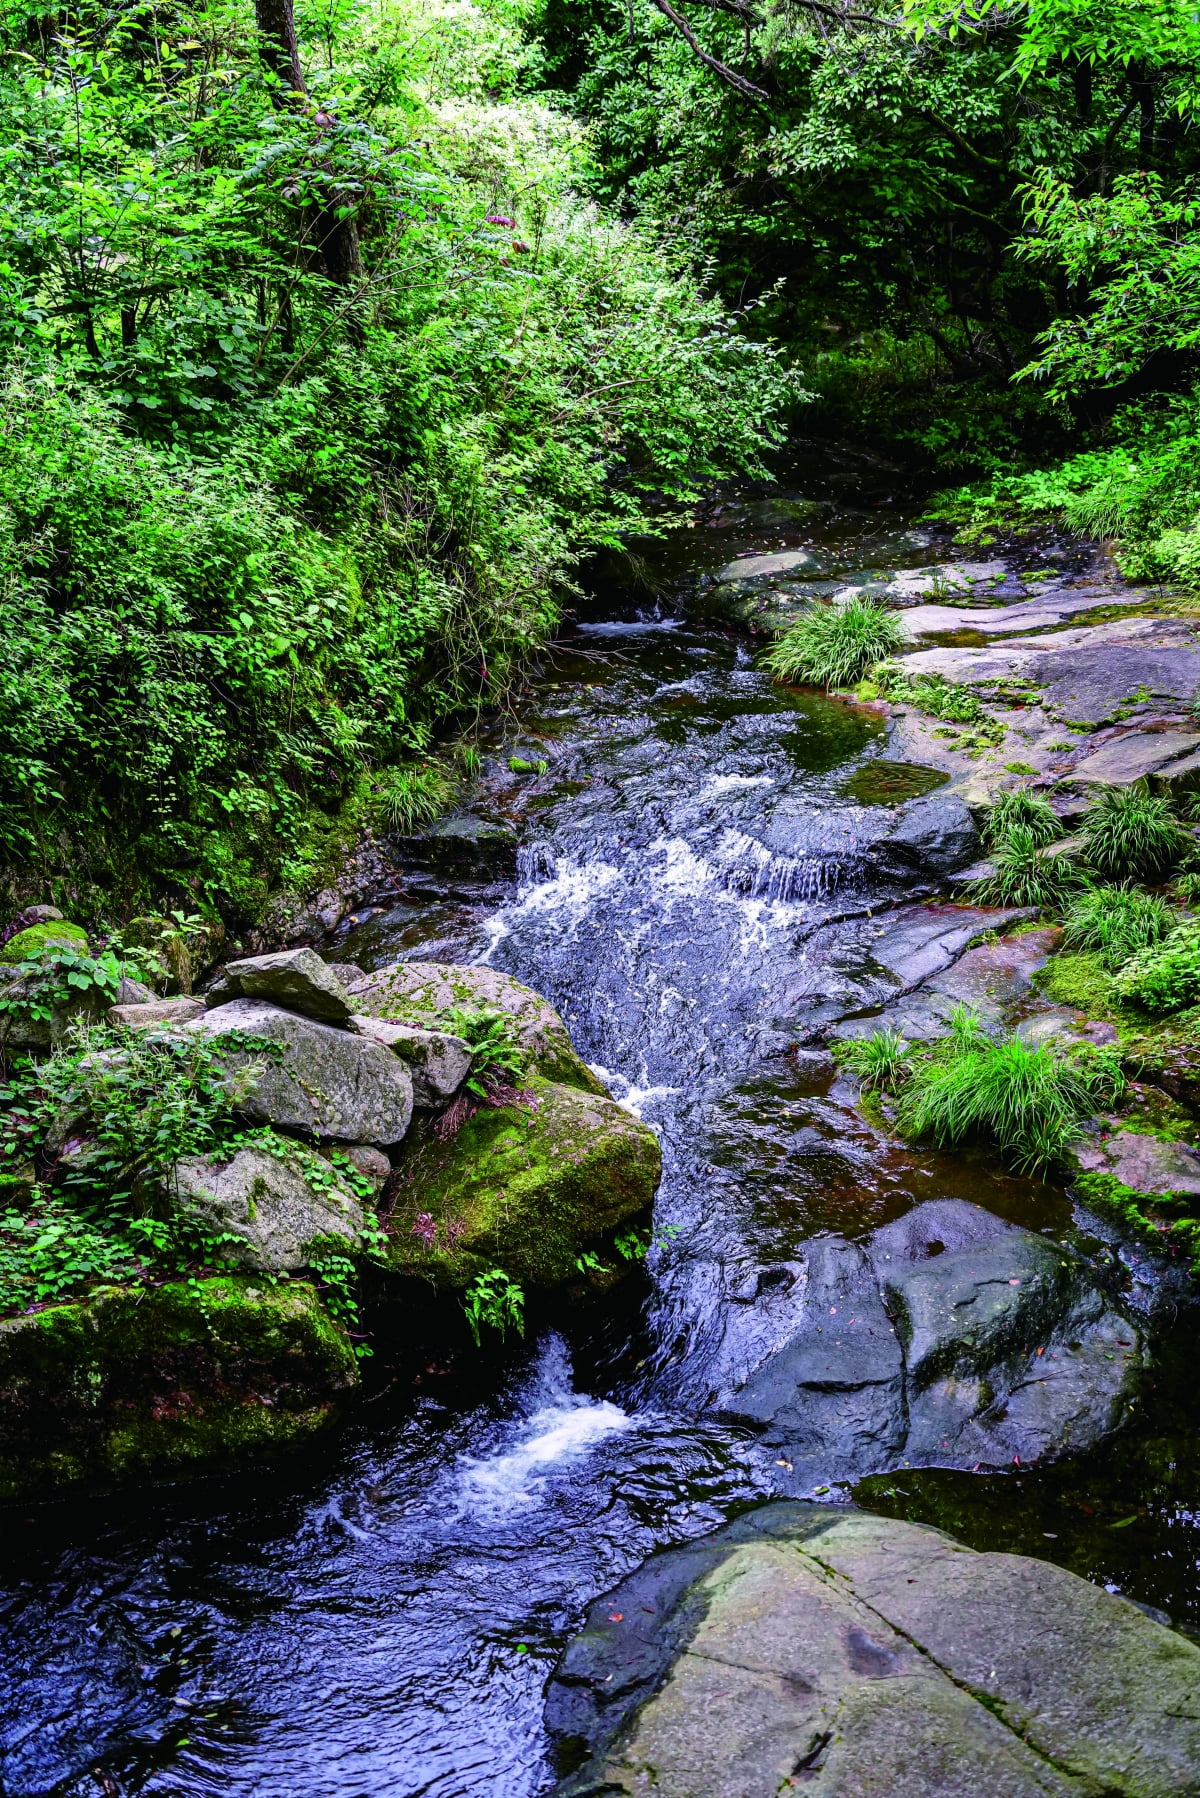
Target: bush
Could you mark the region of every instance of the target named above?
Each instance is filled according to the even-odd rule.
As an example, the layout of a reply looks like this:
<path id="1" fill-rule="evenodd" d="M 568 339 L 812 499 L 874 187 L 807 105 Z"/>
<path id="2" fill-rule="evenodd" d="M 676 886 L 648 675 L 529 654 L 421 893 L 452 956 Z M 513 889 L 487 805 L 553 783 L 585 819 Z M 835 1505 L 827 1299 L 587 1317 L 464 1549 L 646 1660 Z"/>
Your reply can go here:
<path id="1" fill-rule="evenodd" d="M 1126 886 L 1100 886 L 1087 889 L 1071 902 L 1064 919 L 1064 948 L 1098 950 L 1104 968 L 1113 971 L 1138 952 L 1162 941 L 1178 923 L 1178 913 L 1162 899 Z"/>
<path id="2" fill-rule="evenodd" d="M 1112 877 L 1159 878 L 1174 868 L 1193 845 L 1173 812 L 1169 799 L 1136 786 L 1128 788 L 1111 788 L 1100 791 L 1085 811 L 1081 825 L 1086 861 L 1100 874 Z"/>
<path id="3" fill-rule="evenodd" d="M 1059 905 L 1079 883 L 1080 876 L 1064 855 L 1048 855 L 1041 845 L 1039 831 L 1024 824 L 1014 824 L 1009 827 L 992 854 L 994 873 L 975 884 L 974 894 L 982 903 L 1049 908 Z"/>
<path id="4" fill-rule="evenodd" d="M 999 794 L 989 810 L 984 825 L 984 836 L 990 844 L 1001 842 L 1015 826 L 1020 826 L 1039 850 L 1059 839 L 1063 833 L 1062 822 L 1046 799 L 1025 789 L 1013 789 Z"/>
<path id="5" fill-rule="evenodd" d="M 786 633 L 764 658 L 764 664 L 778 680 L 822 684 L 827 688 L 852 686 L 880 661 L 895 653 L 906 639 L 900 619 L 879 601 L 858 595 L 842 606 L 813 602 L 806 606 Z"/>
<path id="6" fill-rule="evenodd" d="M 897 1102 L 897 1120 L 905 1134 L 951 1148 L 973 1140 L 992 1143 L 1024 1170 L 1037 1170 L 1060 1160 L 1067 1144 L 1078 1134 L 1080 1123 L 1102 1104 L 1116 1101 L 1124 1087 L 1118 1058 L 1110 1052 L 1083 1046 L 1063 1051 L 1050 1046 L 1031 1047 L 1014 1035 L 994 1043 L 972 1017 L 960 1010 L 951 1033 L 927 1055 L 915 1061 Z"/>
<path id="7" fill-rule="evenodd" d="M 1161 942 L 1138 953 L 1116 977 L 1114 984 L 1119 995 L 1153 1012 L 1175 1012 L 1200 1001 L 1200 921 L 1190 919 L 1176 926 Z"/>

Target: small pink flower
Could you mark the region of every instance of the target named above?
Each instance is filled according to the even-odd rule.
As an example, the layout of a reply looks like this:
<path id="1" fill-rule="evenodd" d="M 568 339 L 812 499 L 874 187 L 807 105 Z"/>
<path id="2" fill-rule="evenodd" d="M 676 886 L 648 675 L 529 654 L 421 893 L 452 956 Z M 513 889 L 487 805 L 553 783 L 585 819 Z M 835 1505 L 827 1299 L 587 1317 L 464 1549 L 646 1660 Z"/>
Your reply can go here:
<path id="1" fill-rule="evenodd" d="M 410 1233 L 420 1239 L 425 1246 L 432 1248 L 435 1243 L 437 1232 L 437 1225 L 431 1213 L 421 1212 L 417 1216 Z"/>
<path id="2" fill-rule="evenodd" d="M 509 217 L 502 215 L 487 215 L 485 222 L 493 225 L 510 228 L 514 228 L 515 220 Z"/>

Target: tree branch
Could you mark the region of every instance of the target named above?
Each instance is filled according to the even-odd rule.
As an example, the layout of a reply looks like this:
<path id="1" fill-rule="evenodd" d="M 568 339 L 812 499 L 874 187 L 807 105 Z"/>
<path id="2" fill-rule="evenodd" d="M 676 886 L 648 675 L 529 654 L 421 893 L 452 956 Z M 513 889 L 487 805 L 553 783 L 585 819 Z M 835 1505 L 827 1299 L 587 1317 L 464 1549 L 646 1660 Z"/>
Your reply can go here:
<path id="1" fill-rule="evenodd" d="M 766 92 L 705 50 L 699 42 L 686 19 L 675 9 L 670 0 L 651 0 L 654 5 L 678 31 L 697 58 L 737 91 L 756 102 L 766 102 L 769 98 Z"/>

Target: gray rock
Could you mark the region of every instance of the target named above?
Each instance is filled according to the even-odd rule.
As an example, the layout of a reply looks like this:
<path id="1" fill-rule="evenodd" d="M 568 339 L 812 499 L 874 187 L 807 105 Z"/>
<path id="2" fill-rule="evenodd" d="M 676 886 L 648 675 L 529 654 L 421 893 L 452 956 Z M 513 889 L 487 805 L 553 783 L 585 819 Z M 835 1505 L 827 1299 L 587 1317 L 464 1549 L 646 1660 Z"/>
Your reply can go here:
<path id="1" fill-rule="evenodd" d="M 208 1011 L 183 1028 L 214 1036 L 238 1030 L 282 1049 L 280 1060 L 245 1049 L 229 1057 L 234 1068 L 259 1059 L 263 1069 L 256 1090 L 238 1107 L 249 1119 L 321 1139 L 368 1143 L 391 1147 L 403 1140 L 412 1112 L 412 1079 L 407 1069 L 384 1045 L 256 999 L 242 997 Z"/>
<path id="2" fill-rule="evenodd" d="M 242 1149 L 225 1165 L 200 1156 L 180 1162 L 173 1178 L 175 1201 L 199 1216 L 213 1229 L 239 1237 L 242 1246 L 230 1245 L 240 1265 L 267 1273 L 295 1273 L 307 1265 L 309 1246 L 316 1237 L 333 1235 L 356 1240 L 365 1225 L 365 1214 L 353 1191 L 328 1163 L 320 1163 L 321 1183 L 314 1186 L 303 1152 L 295 1148 L 284 1158 L 252 1146 Z M 314 1151 L 307 1152 L 312 1163 L 320 1162 Z"/>
<path id="3" fill-rule="evenodd" d="M 1089 1446 L 1118 1425 L 1145 1355 L 1140 1331 L 1110 1306 L 1086 1263 L 1072 1251 L 959 1200 L 928 1201 L 858 1245 L 834 1236 L 811 1240 L 785 1274 L 730 1292 L 721 1346 L 709 1364 L 713 1407 L 724 1417 L 757 1430 L 778 1488 L 800 1496 L 838 1480 L 903 1464 L 966 1466 L 1031 1462 Z"/>
<path id="4" fill-rule="evenodd" d="M 975 1554 L 938 1530 L 840 1508 L 775 1503 L 751 1512 L 710 1536 L 655 1556 L 591 1608 L 584 1631 L 568 1646 L 547 1689 L 546 1721 L 553 1734 L 574 1739 L 592 1758 L 557 1788 L 561 1798 L 659 1794 L 664 1798 L 771 1798 L 801 1787 L 825 1798 L 1044 1798 L 1190 1798 L 1200 1786 L 1200 1649 L 1133 1606 L 1058 1567 L 1022 1555 Z"/>
<path id="5" fill-rule="evenodd" d="M 797 570 L 814 567 L 819 560 L 810 550 L 792 549 L 741 557 L 725 566 L 716 576 L 717 581 L 725 582 L 776 576 Z"/>
<path id="6" fill-rule="evenodd" d="M 1073 777 L 1076 781 L 1114 786 L 1132 785 L 1162 771 L 1169 773 L 1170 765 L 1193 753 L 1200 745 L 1200 734 L 1175 730 L 1132 732 L 1107 743 L 1074 766 Z"/>
<path id="7" fill-rule="evenodd" d="M 412 1075 L 414 1104 L 424 1108 L 443 1108 L 459 1089 L 471 1068 L 472 1050 L 462 1038 L 445 1032 L 419 1029 L 387 1020 L 356 1015 L 351 1018 L 351 1027 L 364 1036 L 381 1042 L 405 1063 Z"/>
<path id="8" fill-rule="evenodd" d="M 170 999 L 151 999 L 141 1002 L 124 1002 L 111 1006 L 106 1015 L 110 1024 L 142 1029 L 184 1024 L 203 1014 L 206 1007 L 202 999 L 184 996 Z"/>
<path id="9" fill-rule="evenodd" d="M 157 996 L 151 988 L 142 982 L 123 976 L 120 983 L 116 1003 L 123 1005 L 133 1005 L 153 1002 Z"/>
<path id="10" fill-rule="evenodd" d="M 344 1151 L 346 1157 L 357 1171 L 370 1180 L 376 1193 L 380 1191 L 392 1172 L 391 1163 L 387 1155 L 378 1149 L 369 1145 L 353 1144 L 346 1147 Z"/>
<path id="11" fill-rule="evenodd" d="M 329 1024 L 347 1024 L 353 1009 L 343 983 L 333 971 L 312 948 L 302 947 L 230 962 L 224 970 L 224 991 L 227 997 L 243 996 L 268 1001 Z"/>
<path id="12" fill-rule="evenodd" d="M 1107 1173 L 1133 1191 L 1148 1195 L 1194 1196 L 1200 1194 L 1200 1157 L 1195 1149 L 1181 1142 L 1167 1141 L 1122 1129 L 1103 1142 L 1085 1142 L 1073 1147 L 1072 1158 L 1082 1170 Z"/>
<path id="13" fill-rule="evenodd" d="M 459 1006 L 470 1010 L 493 1007 L 511 1014 L 520 1026 L 520 1042 L 530 1056 L 532 1068 L 554 1082 L 607 1097 L 606 1089 L 576 1053 L 561 1017 L 543 997 L 509 976 L 489 967 L 412 961 L 395 963 L 374 972 L 350 987 L 355 1013 L 402 1023 L 420 1030 L 452 1032 L 452 1019 L 446 1015 Z"/>
<path id="14" fill-rule="evenodd" d="M 949 874 L 980 858 L 981 841 L 971 813 L 963 800 L 948 792 L 938 792 L 905 806 L 898 819 L 870 845 L 881 861 L 897 872 L 917 871 L 936 875 Z"/>

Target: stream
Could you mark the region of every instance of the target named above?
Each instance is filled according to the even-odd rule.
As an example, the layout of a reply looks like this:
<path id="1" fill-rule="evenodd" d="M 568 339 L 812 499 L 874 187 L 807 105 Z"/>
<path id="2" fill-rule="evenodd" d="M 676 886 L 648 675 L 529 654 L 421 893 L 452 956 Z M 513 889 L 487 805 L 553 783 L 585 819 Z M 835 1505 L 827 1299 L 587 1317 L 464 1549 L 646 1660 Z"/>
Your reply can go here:
<path id="1" fill-rule="evenodd" d="M 415 1369 L 381 1335 L 365 1401 L 343 1429 L 281 1467 L 5 1511 L 0 1541 L 0 1791 L 8 1798 L 151 1792 L 178 1798 L 533 1798 L 554 1783 L 554 1760 L 541 1725 L 541 1687 L 589 1601 L 658 1547 L 705 1532 L 779 1488 L 777 1471 L 745 1434 L 705 1418 L 725 1366 L 754 1361 L 763 1311 L 741 1303 L 817 1231 L 862 1235 L 928 1198 L 966 1197 L 1023 1226 L 1071 1239 L 1081 1226 L 1063 1189 L 1008 1175 L 994 1160 L 897 1147 L 855 1108 L 852 1088 L 790 1048 L 796 1019 L 860 980 L 879 916 L 906 897 L 870 849 L 902 803 L 937 781 L 888 760 L 883 720 L 869 708 L 771 685 L 744 640 L 684 617 L 685 596 L 737 554 L 806 547 L 822 581 L 938 561 L 936 539 L 908 524 L 889 469 L 826 455 L 787 487 L 729 490 L 638 571 L 597 579 L 588 600 L 490 745 L 476 813 L 486 828 L 413 854 L 402 893 L 347 920 L 325 953 L 370 968 L 400 958 L 485 961 L 547 995 L 615 1096 L 659 1131 L 665 1165 L 649 1262 L 606 1299 L 532 1309 L 526 1341 Z M 830 1495 L 949 1528 L 973 1546 L 1036 1552 L 1200 1631 L 1200 1435 L 1187 1318 L 1163 1331 L 1142 1416 L 1116 1441 L 1077 1461 L 1000 1473 L 906 1470 L 845 1487 L 830 1468 Z"/>

